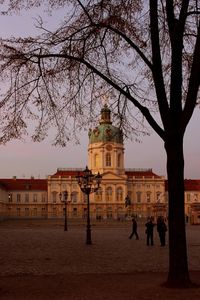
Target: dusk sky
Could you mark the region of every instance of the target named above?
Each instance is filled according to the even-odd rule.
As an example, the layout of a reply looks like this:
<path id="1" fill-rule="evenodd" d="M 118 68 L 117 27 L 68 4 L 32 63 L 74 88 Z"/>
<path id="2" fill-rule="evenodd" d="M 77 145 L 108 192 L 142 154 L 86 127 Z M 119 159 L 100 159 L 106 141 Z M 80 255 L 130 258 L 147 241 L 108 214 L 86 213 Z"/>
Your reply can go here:
<path id="1" fill-rule="evenodd" d="M 13 176 L 20 178 L 28 178 L 32 176 L 43 178 L 55 172 L 58 167 L 67 168 L 72 168 L 85 167 L 87 163 L 87 156 L 88 136 L 85 131 L 80 137 L 80 145 L 75 145 L 70 143 L 64 148 L 56 147 L 51 145 L 51 135 L 44 142 L 38 143 L 32 143 L 28 137 L 25 141 L 12 141 L 5 145 L 0 145 L 0 178 L 10 178 Z M 125 141 L 125 168 L 152 168 L 154 172 L 160 175 L 166 176 L 166 156 L 162 140 L 152 131 L 151 135 L 146 137 L 141 137 L 141 143 Z M 200 110 L 197 108 L 187 129 L 185 136 L 184 150 L 185 156 L 185 178 L 196 178 L 200 179 L 200 141 L 199 136 Z M 19 35 L 25 35 L 34 31 L 34 14 L 26 13 L 19 16 L 6 17 L 0 16 L 0 36 L 5 37 Z M 59 12 L 56 16 L 51 18 L 51 24 L 53 18 L 58 20 L 61 13 Z M 26 32 L 23 31 L 26 27 Z"/>

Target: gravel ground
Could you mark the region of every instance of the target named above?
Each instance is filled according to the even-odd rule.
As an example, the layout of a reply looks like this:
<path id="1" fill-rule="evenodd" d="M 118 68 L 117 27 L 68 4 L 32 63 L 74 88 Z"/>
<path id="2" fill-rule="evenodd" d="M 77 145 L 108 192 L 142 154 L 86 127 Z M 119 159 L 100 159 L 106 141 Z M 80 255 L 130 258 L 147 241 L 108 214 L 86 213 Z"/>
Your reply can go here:
<path id="1" fill-rule="evenodd" d="M 200 289 L 196 288 L 184 291 L 180 290 L 171 290 L 160 286 L 166 280 L 168 267 L 168 246 L 161 247 L 155 230 L 155 245 L 147 247 L 145 243 L 144 225 L 139 223 L 138 230 L 140 240 L 128 239 L 131 229 L 131 222 L 94 223 L 92 227 L 92 245 L 85 245 L 86 233 L 85 225 L 74 222 L 69 222 L 68 231 L 63 231 L 63 220 L 28 221 L 5 221 L 0 223 L 0 299 L 72 299 L 108 299 L 142 299 L 175 299 L 185 299 L 192 296 L 194 300 L 200 298 Z M 200 283 L 200 226 L 193 226 L 187 225 L 188 255 L 189 267 L 193 281 Z"/>

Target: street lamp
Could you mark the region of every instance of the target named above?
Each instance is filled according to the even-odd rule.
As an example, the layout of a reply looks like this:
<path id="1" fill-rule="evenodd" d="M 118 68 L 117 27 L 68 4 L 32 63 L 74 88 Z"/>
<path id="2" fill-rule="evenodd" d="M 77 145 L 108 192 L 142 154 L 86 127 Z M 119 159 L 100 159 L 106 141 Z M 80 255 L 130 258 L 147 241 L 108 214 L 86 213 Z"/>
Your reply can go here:
<path id="1" fill-rule="evenodd" d="M 65 206 L 64 210 L 65 212 L 65 218 L 64 227 L 64 231 L 67 231 L 68 230 L 67 223 L 67 204 L 68 192 L 66 191 L 63 192 L 64 200 L 61 202 L 64 202 Z M 60 200 L 62 199 L 62 193 L 59 194 Z"/>
<path id="2" fill-rule="evenodd" d="M 91 237 L 90 214 L 90 201 L 89 199 L 90 193 L 94 193 L 95 192 L 100 188 L 100 184 L 102 179 L 102 176 L 98 173 L 97 175 L 93 174 L 92 173 L 90 169 L 86 166 L 85 170 L 83 171 L 83 175 L 80 175 L 76 176 L 79 186 L 82 192 L 87 195 L 87 218 L 86 237 L 86 244 L 92 244 Z"/>

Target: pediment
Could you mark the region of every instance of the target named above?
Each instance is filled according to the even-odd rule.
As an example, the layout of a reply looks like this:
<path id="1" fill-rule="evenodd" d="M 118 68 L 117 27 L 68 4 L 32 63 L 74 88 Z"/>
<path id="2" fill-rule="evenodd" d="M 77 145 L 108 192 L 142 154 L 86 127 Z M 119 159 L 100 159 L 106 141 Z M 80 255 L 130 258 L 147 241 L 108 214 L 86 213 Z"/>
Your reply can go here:
<path id="1" fill-rule="evenodd" d="M 127 179 L 127 175 L 123 174 L 125 175 L 120 175 L 115 173 L 111 171 L 108 171 L 102 174 L 103 177 L 101 178 L 104 180 L 125 180 Z"/>

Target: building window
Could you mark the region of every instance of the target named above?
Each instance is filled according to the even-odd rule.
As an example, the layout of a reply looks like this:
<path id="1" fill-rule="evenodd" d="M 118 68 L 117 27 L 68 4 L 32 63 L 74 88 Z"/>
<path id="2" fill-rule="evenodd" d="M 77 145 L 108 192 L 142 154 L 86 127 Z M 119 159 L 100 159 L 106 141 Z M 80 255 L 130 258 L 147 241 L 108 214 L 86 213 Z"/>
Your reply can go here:
<path id="1" fill-rule="evenodd" d="M 56 200 L 57 194 L 58 193 L 54 192 L 52 194 L 52 199 L 53 203 L 56 203 Z M 59 193 L 58 196 L 59 198 Z"/>
<path id="2" fill-rule="evenodd" d="M 96 191 L 95 196 L 95 201 L 102 201 L 102 189 L 100 188 Z"/>
<path id="3" fill-rule="evenodd" d="M 29 214 L 29 208 L 27 206 L 25 209 L 25 215 L 28 216 Z"/>
<path id="4" fill-rule="evenodd" d="M 63 189 L 67 189 L 67 184 L 65 183 L 63 183 L 62 186 Z"/>
<path id="5" fill-rule="evenodd" d="M 17 194 L 17 202 L 21 202 L 21 194 Z"/>
<path id="6" fill-rule="evenodd" d="M 42 215 L 44 216 L 46 213 L 46 208 L 44 207 L 42 207 Z"/>
<path id="7" fill-rule="evenodd" d="M 103 216 L 102 208 L 101 207 L 97 207 L 96 210 L 96 218 L 97 220 L 101 220 Z"/>
<path id="8" fill-rule="evenodd" d="M 77 208 L 73 208 L 73 216 L 77 216 Z"/>
<path id="9" fill-rule="evenodd" d="M 191 194 L 187 193 L 187 202 L 190 202 L 190 195 Z"/>
<path id="10" fill-rule="evenodd" d="M 123 201 L 123 191 L 121 187 L 117 188 L 116 194 L 116 198 L 118 198 L 115 200 L 119 201 Z"/>
<path id="11" fill-rule="evenodd" d="M 112 189 L 113 188 L 109 187 L 106 189 L 106 201 L 109 201 L 107 202 L 112 201 Z"/>
<path id="12" fill-rule="evenodd" d="M 29 194 L 25 194 L 25 202 L 29 202 Z"/>
<path id="13" fill-rule="evenodd" d="M 33 211 L 33 215 L 36 216 L 37 216 L 37 208 L 34 208 Z"/>
<path id="14" fill-rule="evenodd" d="M 47 201 L 46 200 L 46 198 L 45 194 L 43 194 L 41 195 L 42 201 L 43 202 Z"/>
<path id="15" fill-rule="evenodd" d="M 77 203 L 78 197 L 78 193 L 76 192 L 72 192 L 71 197 L 72 204 L 73 203 Z"/>
<path id="16" fill-rule="evenodd" d="M 17 207 L 17 215 L 20 216 L 20 207 Z"/>
<path id="17" fill-rule="evenodd" d="M 137 192 L 136 195 L 137 199 L 137 203 L 140 203 L 141 201 L 141 195 L 142 193 L 141 192 Z"/>
<path id="18" fill-rule="evenodd" d="M 107 212 L 107 218 L 110 219 L 112 218 L 112 207 L 108 207 Z"/>
<path id="19" fill-rule="evenodd" d="M 117 165 L 119 169 L 121 166 L 121 154 L 118 154 L 117 159 Z"/>
<path id="20" fill-rule="evenodd" d="M 13 196 L 10 192 L 8 195 L 8 202 L 12 202 Z"/>
<path id="21" fill-rule="evenodd" d="M 106 165 L 107 167 L 111 166 L 111 154 L 110 153 L 106 153 Z"/>
<path id="22" fill-rule="evenodd" d="M 147 202 L 150 203 L 151 201 L 151 193 L 149 192 L 147 192 Z"/>
<path id="23" fill-rule="evenodd" d="M 36 204 L 37 200 L 37 194 L 33 194 L 33 202 L 35 202 Z"/>
<path id="24" fill-rule="evenodd" d="M 99 156 L 100 155 L 96 154 L 94 156 L 94 167 L 99 167 L 100 163 L 99 165 Z"/>

